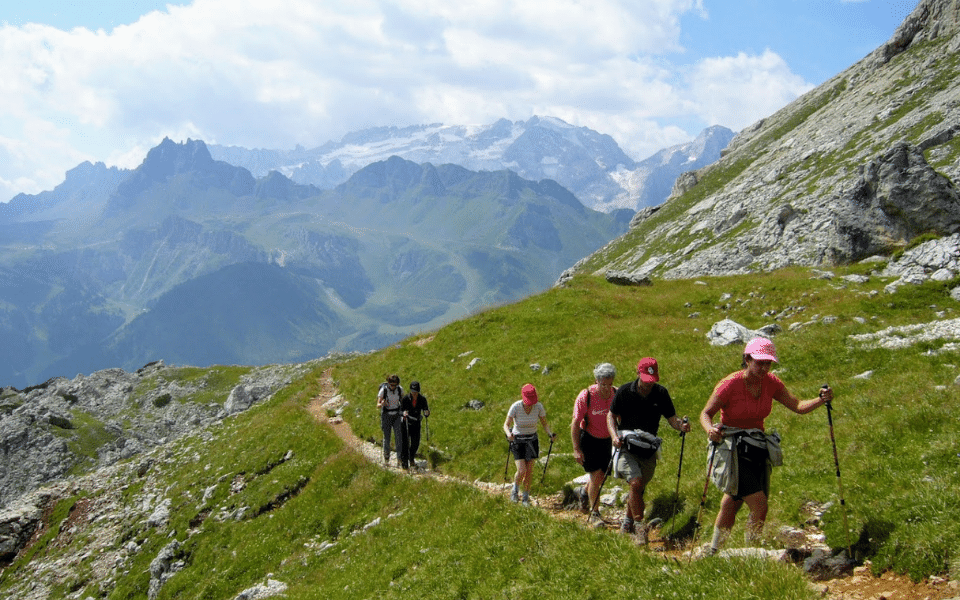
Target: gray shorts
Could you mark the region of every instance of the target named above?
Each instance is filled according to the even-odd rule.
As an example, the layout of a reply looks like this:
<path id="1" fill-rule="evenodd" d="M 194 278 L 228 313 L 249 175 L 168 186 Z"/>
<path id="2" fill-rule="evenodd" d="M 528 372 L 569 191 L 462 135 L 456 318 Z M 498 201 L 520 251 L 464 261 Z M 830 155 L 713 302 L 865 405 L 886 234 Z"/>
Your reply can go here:
<path id="1" fill-rule="evenodd" d="M 640 459 L 630 452 L 624 449 L 620 449 L 617 453 L 615 464 L 617 476 L 630 481 L 637 478 L 641 478 L 641 486 L 645 487 L 652 479 L 655 472 L 657 461 L 657 453 L 647 459 Z"/>

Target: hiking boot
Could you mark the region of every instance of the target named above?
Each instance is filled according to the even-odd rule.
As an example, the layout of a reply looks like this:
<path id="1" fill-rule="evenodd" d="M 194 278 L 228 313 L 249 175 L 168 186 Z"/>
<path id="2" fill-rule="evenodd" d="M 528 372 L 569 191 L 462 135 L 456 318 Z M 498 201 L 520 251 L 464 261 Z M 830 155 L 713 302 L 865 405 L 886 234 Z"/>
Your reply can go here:
<path id="1" fill-rule="evenodd" d="M 605 523 L 602 518 L 599 512 L 595 511 L 590 515 L 588 520 L 588 524 L 593 527 L 598 529 L 604 527 Z"/>
<path id="2" fill-rule="evenodd" d="M 528 494 L 524 493 L 523 495 L 521 504 L 524 506 L 531 506 L 531 502 L 530 498 Z"/>
<path id="3" fill-rule="evenodd" d="M 648 526 L 642 523 L 636 525 L 636 532 L 635 536 L 636 544 L 640 546 L 645 546 L 648 542 Z"/>
<path id="4" fill-rule="evenodd" d="M 514 485 L 511 490 L 510 497 L 510 501 L 514 503 L 518 502 L 519 501 L 518 494 L 518 488 Z"/>
<path id="5" fill-rule="evenodd" d="M 635 525 L 633 519 L 625 518 L 621 521 L 620 532 L 626 534 L 631 534 L 635 532 Z"/>
<path id="6" fill-rule="evenodd" d="M 576 489 L 576 493 L 578 498 L 580 511 L 584 514 L 588 514 L 590 511 L 590 503 L 589 496 L 583 485 Z"/>

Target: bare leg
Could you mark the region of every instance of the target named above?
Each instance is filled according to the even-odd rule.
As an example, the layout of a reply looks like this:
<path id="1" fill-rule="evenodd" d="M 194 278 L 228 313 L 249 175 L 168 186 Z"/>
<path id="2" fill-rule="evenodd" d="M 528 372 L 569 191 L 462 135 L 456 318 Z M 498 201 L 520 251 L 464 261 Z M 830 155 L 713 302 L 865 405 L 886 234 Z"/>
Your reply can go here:
<path id="1" fill-rule="evenodd" d="M 630 486 L 630 492 L 627 499 L 627 518 L 638 522 L 642 521 L 645 507 L 643 499 L 645 488 L 641 477 L 636 477 L 628 482 Z"/>
<path id="2" fill-rule="evenodd" d="M 748 505 L 750 513 L 746 531 L 746 541 L 750 544 L 756 543 L 759 539 L 763 529 L 768 509 L 768 500 L 766 495 L 761 491 L 745 497 L 742 501 Z"/>
<path id="3" fill-rule="evenodd" d="M 711 548 L 714 552 L 719 549 L 727 538 L 735 522 L 736 515 L 744 502 L 743 500 L 736 500 L 728 494 L 724 494 L 721 502 L 720 509 L 716 518 Z"/>
<path id="4" fill-rule="evenodd" d="M 589 499 L 591 509 L 594 507 L 598 506 L 597 498 L 604 475 L 604 471 L 598 470 L 590 473 L 590 478 L 586 487 Z"/>

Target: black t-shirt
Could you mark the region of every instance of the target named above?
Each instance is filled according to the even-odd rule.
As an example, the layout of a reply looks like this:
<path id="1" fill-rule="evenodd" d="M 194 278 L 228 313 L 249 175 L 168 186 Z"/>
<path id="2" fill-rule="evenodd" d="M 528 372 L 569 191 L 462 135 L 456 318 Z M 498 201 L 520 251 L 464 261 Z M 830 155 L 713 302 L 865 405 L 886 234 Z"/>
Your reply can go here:
<path id="1" fill-rule="evenodd" d="M 409 416 L 416 420 L 420 420 L 422 416 L 422 411 L 429 410 L 426 396 L 419 394 L 416 405 L 415 407 L 413 403 L 413 398 L 411 393 L 407 393 L 401 400 L 401 411 L 407 411 Z"/>
<path id="2" fill-rule="evenodd" d="M 639 429 L 655 435 L 658 431 L 661 416 L 668 419 L 676 415 L 676 411 L 666 388 L 656 382 L 647 396 L 642 396 L 637 389 L 638 380 L 618 387 L 610 408 L 610 413 L 619 418 L 619 429 Z"/>

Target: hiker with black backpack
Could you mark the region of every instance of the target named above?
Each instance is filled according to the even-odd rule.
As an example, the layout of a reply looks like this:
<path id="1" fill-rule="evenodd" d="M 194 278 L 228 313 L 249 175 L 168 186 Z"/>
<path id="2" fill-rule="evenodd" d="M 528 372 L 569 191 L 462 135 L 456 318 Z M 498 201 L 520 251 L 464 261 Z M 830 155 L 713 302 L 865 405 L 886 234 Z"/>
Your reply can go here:
<path id="1" fill-rule="evenodd" d="M 522 504 L 528 507 L 531 503 L 529 495 L 532 479 L 533 466 L 539 456 L 538 423 L 542 424 L 552 443 L 557 435 L 551 431 L 546 418 L 546 409 L 539 401 L 537 391 L 534 385 L 527 383 L 521 389 L 521 399 L 512 404 L 503 425 L 504 431 L 510 443 L 510 450 L 513 454 L 517 470 L 511 490 L 510 500 L 517 503 L 522 488 Z"/>
<path id="2" fill-rule="evenodd" d="M 661 416 L 676 430 L 684 433 L 690 430 L 689 423 L 678 417 L 669 393 L 665 387 L 659 384 L 659 367 L 655 358 L 647 357 L 640 360 L 637 367 L 638 376 L 636 380 L 618 387 L 607 416 L 607 424 L 613 445 L 617 450 L 615 469 L 617 476 L 626 479 L 630 487 L 627 502 L 626 514 L 621 524 L 621 532 L 628 534 L 635 533 L 637 544 L 647 544 L 647 527 L 643 520 L 645 506 L 643 498 L 646 487 L 652 479 L 656 468 L 661 440 L 657 435 Z"/>
<path id="3" fill-rule="evenodd" d="M 718 382 L 700 415 L 700 423 L 711 444 L 710 453 L 717 455 L 712 474 L 713 481 L 724 493 L 715 523 L 712 540 L 703 550 L 706 555 L 715 554 L 723 544 L 735 523 L 736 514 L 744 503 L 748 506 L 750 514 L 745 533 L 749 544 L 761 535 L 767 513 L 771 467 L 782 463 L 779 435 L 764 431 L 764 420 L 771 412 L 774 399 L 797 414 L 806 414 L 832 401 L 834 392 L 827 386 L 820 388 L 818 397 L 800 401 L 770 369 L 778 359 L 774 344 L 767 338 L 755 338 L 746 345 L 742 356 L 741 369 L 728 375 Z M 721 420 L 715 424 L 712 419 L 719 411 Z"/>
<path id="4" fill-rule="evenodd" d="M 401 398 L 401 411 L 404 424 L 402 430 L 403 440 L 399 445 L 401 462 L 404 469 L 411 467 L 417 468 L 415 457 L 419 448 L 421 437 L 421 421 L 430 414 L 426 396 L 420 394 L 421 386 L 419 381 L 411 381 L 409 388 L 409 392 Z"/>
<path id="5" fill-rule="evenodd" d="M 582 513 L 591 513 L 590 523 L 594 525 L 602 524 L 602 519 L 597 511 L 599 490 L 610 463 L 612 451 L 612 442 L 607 425 L 607 417 L 616 389 L 612 384 L 617 373 L 613 364 L 601 363 L 595 367 L 593 372 L 595 383 L 580 391 L 575 401 L 571 426 L 571 439 L 575 459 L 589 476 L 587 485 L 576 489 L 580 507 Z"/>
<path id="6" fill-rule="evenodd" d="M 381 427 L 383 434 L 383 458 L 385 464 L 389 464 L 391 449 L 391 433 L 397 445 L 398 463 L 400 459 L 400 445 L 403 439 L 401 429 L 402 425 L 400 408 L 403 392 L 398 375 L 394 374 L 389 376 L 379 389 L 377 399 L 377 406 L 380 411 Z"/>

